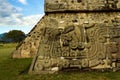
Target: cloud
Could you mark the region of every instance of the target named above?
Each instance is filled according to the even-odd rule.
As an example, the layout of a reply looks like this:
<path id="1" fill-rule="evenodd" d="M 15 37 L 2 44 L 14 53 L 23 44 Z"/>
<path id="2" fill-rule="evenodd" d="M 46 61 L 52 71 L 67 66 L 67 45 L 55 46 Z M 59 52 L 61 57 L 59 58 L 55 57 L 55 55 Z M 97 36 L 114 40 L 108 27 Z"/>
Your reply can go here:
<path id="1" fill-rule="evenodd" d="M 35 25 L 40 19 L 44 14 L 33 15 L 27 16 L 23 16 L 20 12 L 22 9 L 18 7 L 16 7 L 8 3 L 7 0 L 0 0 L 0 26 L 30 26 L 30 27 Z"/>
<path id="2" fill-rule="evenodd" d="M 29 16 L 22 16 L 21 14 L 15 13 L 17 14 L 12 14 L 11 16 L 3 18 L 0 18 L 0 26 L 22 26 L 20 27 L 27 26 L 31 26 L 29 27 L 36 25 L 34 24 L 38 24 L 36 23 L 41 19 L 44 14 L 33 15 Z"/>
<path id="3" fill-rule="evenodd" d="M 6 17 L 11 15 L 11 13 L 16 13 L 17 12 L 16 8 L 11 5 L 5 0 L 0 0 L 0 17 Z"/>
<path id="4" fill-rule="evenodd" d="M 19 2 L 25 5 L 27 4 L 27 1 L 25 0 L 18 0 Z"/>
<path id="5" fill-rule="evenodd" d="M 37 22 L 41 19 L 44 14 L 33 15 L 29 16 L 24 16 L 26 17 L 22 16 L 21 18 L 21 15 L 17 14 L 12 16 L 14 17 L 15 21 L 12 25 L 17 26 L 25 26 L 34 27 L 35 24 L 37 24 Z"/>
<path id="6" fill-rule="evenodd" d="M 24 26 L 35 26 L 33 25 L 37 24 L 38 21 L 42 18 L 44 14 L 37 14 L 39 15 L 34 15 L 23 17 L 23 21 L 25 22 L 22 22 Z"/>
<path id="7" fill-rule="evenodd" d="M 3 24 L 7 24 L 7 22 L 10 22 L 12 18 L 13 13 L 14 14 L 18 14 L 18 13 L 19 10 L 17 10 L 18 6 L 17 8 L 10 4 L 5 0 L 0 0 L 0 25 Z"/>

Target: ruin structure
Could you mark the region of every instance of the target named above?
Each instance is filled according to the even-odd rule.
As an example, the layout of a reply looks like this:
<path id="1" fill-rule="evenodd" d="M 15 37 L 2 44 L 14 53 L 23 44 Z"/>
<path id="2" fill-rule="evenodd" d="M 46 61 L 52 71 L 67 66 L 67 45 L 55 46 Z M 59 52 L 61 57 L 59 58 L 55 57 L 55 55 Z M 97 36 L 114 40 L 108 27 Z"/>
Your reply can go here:
<path id="1" fill-rule="evenodd" d="M 35 55 L 29 72 L 31 73 L 35 73 L 39 74 L 44 73 L 53 73 L 62 69 L 76 67 L 80 69 L 87 69 L 85 68 L 94 69 L 111 69 L 115 71 L 115 70 L 119 69 L 120 65 L 120 0 L 45 0 L 45 15 L 38 23 L 33 30 L 29 33 L 27 38 L 20 44 L 14 52 L 13 58 L 14 57 L 31 57 Z"/>

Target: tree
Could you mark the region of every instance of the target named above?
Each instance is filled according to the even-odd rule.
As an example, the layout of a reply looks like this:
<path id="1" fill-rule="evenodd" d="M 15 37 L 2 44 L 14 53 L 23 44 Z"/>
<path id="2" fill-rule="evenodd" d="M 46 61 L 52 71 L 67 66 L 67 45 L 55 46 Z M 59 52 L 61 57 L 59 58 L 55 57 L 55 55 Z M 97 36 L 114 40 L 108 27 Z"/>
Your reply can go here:
<path id="1" fill-rule="evenodd" d="M 10 31 L 6 34 L 4 38 L 9 42 L 18 42 L 22 41 L 25 37 L 25 33 L 19 30 L 14 30 Z"/>

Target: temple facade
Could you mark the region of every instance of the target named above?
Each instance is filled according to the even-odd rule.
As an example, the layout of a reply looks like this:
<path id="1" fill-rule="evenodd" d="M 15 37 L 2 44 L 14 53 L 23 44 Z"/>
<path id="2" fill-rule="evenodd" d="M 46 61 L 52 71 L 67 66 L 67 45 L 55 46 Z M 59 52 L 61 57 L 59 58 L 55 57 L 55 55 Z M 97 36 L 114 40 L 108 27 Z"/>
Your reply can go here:
<path id="1" fill-rule="evenodd" d="M 94 69 L 109 69 L 115 71 L 119 69 L 120 67 L 120 1 L 118 0 L 51 0 L 45 0 L 45 14 L 43 18 L 36 24 L 34 28 L 28 35 L 26 39 L 21 42 L 13 53 L 13 58 L 27 58 L 35 56 L 34 58 L 29 72 L 32 73 L 42 74 L 43 73 L 53 73 L 60 70 L 68 68 L 72 68 L 76 67 L 80 69 L 87 69 L 85 68 Z"/>

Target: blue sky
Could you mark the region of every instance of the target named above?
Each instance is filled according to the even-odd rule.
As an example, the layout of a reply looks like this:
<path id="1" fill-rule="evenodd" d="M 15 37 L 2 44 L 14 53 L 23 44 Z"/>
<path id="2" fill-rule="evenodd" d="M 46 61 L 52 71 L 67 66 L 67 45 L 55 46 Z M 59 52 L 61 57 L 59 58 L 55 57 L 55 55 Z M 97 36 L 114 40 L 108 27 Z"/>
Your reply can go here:
<path id="1" fill-rule="evenodd" d="M 44 0 L 0 0 L 0 33 L 9 32 L 7 31 L 14 30 L 21 30 L 23 31 L 27 34 L 34 26 L 41 18 L 44 14 Z"/>

